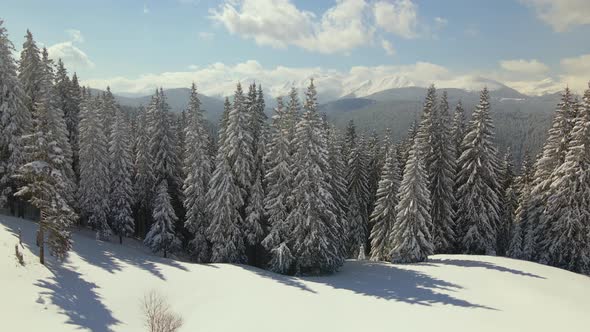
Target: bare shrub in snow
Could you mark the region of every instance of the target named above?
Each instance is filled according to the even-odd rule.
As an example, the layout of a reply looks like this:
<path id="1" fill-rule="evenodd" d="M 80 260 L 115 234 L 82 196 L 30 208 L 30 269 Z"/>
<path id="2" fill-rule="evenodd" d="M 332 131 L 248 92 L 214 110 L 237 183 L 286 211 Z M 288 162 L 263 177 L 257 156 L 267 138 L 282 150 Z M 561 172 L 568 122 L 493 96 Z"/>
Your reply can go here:
<path id="1" fill-rule="evenodd" d="M 165 297 L 157 292 L 153 290 L 144 295 L 141 306 L 145 319 L 145 324 L 149 332 L 173 332 L 178 331 L 183 324 L 183 320 L 181 316 L 171 310 L 170 306 L 167 302 Z"/>

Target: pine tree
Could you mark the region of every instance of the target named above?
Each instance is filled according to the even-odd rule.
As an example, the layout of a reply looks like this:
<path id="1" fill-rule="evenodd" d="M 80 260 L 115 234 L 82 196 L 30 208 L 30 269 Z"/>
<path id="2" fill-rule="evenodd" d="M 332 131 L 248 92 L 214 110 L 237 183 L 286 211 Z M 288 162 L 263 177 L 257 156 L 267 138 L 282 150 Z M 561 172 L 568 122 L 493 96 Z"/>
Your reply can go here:
<path id="1" fill-rule="evenodd" d="M 466 125 L 465 112 L 462 105 L 462 101 L 459 101 L 456 106 L 455 111 L 453 115 L 451 131 L 451 138 L 453 149 L 455 153 L 455 159 L 458 160 L 462 153 L 461 149 L 463 140 L 466 133 Z"/>
<path id="2" fill-rule="evenodd" d="M 420 142 L 416 141 L 413 148 L 411 149 L 399 191 L 396 221 L 391 232 L 390 239 L 391 250 L 389 254 L 390 260 L 394 263 L 409 263 L 425 261 L 429 255 L 433 254 L 434 246 L 433 246 L 429 229 L 431 228 L 430 203 L 427 174 L 422 161 L 418 152 Z"/>
<path id="3" fill-rule="evenodd" d="M 26 162 L 26 156 L 24 135 L 30 135 L 32 122 L 30 110 L 25 105 L 26 96 L 17 77 L 17 67 L 12 55 L 14 49 L 13 45 L 7 37 L 7 30 L 2 26 L 4 21 L 0 20 L 0 91 L 2 91 L 0 98 L 0 207 L 5 205 L 8 200 L 12 204 L 11 209 L 14 209 L 15 199 L 13 195 L 21 184 L 14 177 L 18 171 Z"/>
<path id="4" fill-rule="evenodd" d="M 233 180 L 231 169 L 225 156 L 222 149 L 220 149 L 216 160 L 216 167 L 209 184 L 209 189 L 207 194 L 208 204 L 208 212 L 210 216 L 210 224 L 207 229 L 207 237 L 211 243 L 211 262 L 220 263 L 244 263 L 246 259 L 243 233 L 240 228 L 242 222 L 242 218 L 238 210 L 243 204 L 240 193 L 240 190 Z"/>
<path id="5" fill-rule="evenodd" d="M 107 139 L 104 133 L 103 122 L 101 118 L 101 105 L 102 103 L 98 97 L 93 97 L 88 94 L 83 100 L 81 108 L 79 128 L 80 138 L 80 183 L 78 189 L 78 199 L 80 211 L 82 216 L 93 229 L 97 231 L 97 238 L 107 241 L 112 233 L 107 221 L 107 216 L 109 212 L 109 202 L 108 197 L 110 184 L 110 180 L 108 164 L 108 148 Z"/>
<path id="6" fill-rule="evenodd" d="M 392 248 L 390 242 L 391 234 L 396 218 L 396 210 L 398 202 L 398 195 L 401 179 L 395 151 L 391 146 L 387 153 L 386 161 L 382 171 L 376 196 L 377 198 L 373 212 L 371 216 L 371 222 L 373 225 L 370 236 L 371 242 L 371 252 L 370 259 L 376 261 L 384 261 L 389 259 L 389 254 Z"/>
<path id="7" fill-rule="evenodd" d="M 103 127 L 105 128 L 105 136 L 109 138 L 111 135 L 111 130 L 116 117 L 117 109 L 118 108 L 114 96 L 111 91 L 109 86 L 107 86 L 106 91 L 102 94 L 101 103 L 102 101 L 101 110 L 101 115 L 103 123 Z"/>
<path id="8" fill-rule="evenodd" d="M 288 222 L 293 226 L 290 252 L 294 260 L 294 271 L 299 274 L 333 273 L 343 262 L 343 257 L 340 249 L 342 245 L 338 242 L 341 237 L 337 232 L 338 222 L 335 212 L 335 201 L 331 194 L 328 182 L 329 178 L 329 169 L 326 136 L 323 130 L 322 122 L 317 110 L 317 97 L 313 79 L 306 93 L 305 111 L 297 126 L 296 139 L 297 150 L 294 156 L 295 170 L 293 196 L 294 208 L 288 218 Z"/>
<path id="9" fill-rule="evenodd" d="M 546 227 L 547 232 L 543 234 L 542 248 L 546 248 L 547 252 L 542 252 L 542 257 L 547 257 L 546 262 L 551 265 L 581 273 L 588 273 L 590 269 L 590 131 L 590 86 L 584 95 L 582 107 L 578 110 L 568 144 L 565 160 L 552 174 L 551 193 L 547 201 L 546 216 L 548 223 Z"/>
<path id="10" fill-rule="evenodd" d="M 193 259 L 198 263 L 208 262 L 210 257 L 209 252 L 209 248 L 206 237 L 206 232 L 209 222 L 209 217 L 207 213 L 207 198 L 206 196 L 211 175 L 212 164 L 207 151 L 208 137 L 207 133 L 204 127 L 204 119 L 203 112 L 200 107 L 201 103 L 197 93 L 196 84 L 191 85 L 191 91 L 187 113 L 187 125 L 185 131 L 186 140 L 184 157 L 184 172 L 186 175 L 183 188 L 184 200 L 184 207 L 186 211 L 186 217 L 185 226 L 194 237 L 189 244 L 189 251 Z"/>
<path id="11" fill-rule="evenodd" d="M 153 192 L 155 188 L 155 180 L 153 171 L 151 150 L 150 145 L 150 134 L 148 128 L 148 115 L 145 109 L 141 106 L 138 116 L 136 149 L 134 171 L 135 169 L 134 179 L 135 207 L 136 233 L 141 236 L 147 234 L 151 218 Z"/>
<path id="12" fill-rule="evenodd" d="M 171 204 L 171 198 L 168 189 L 168 184 L 166 179 L 163 179 L 158 186 L 154 203 L 154 208 L 152 217 L 154 221 L 143 243 L 155 253 L 162 251 L 165 258 L 169 252 L 179 249 L 181 243 L 175 233 L 174 225 L 177 220 L 174 210 Z"/>
<path id="13" fill-rule="evenodd" d="M 411 123 L 406 136 L 399 144 L 399 147 L 396 149 L 397 153 L 398 164 L 400 167 L 400 177 L 402 177 L 404 173 L 405 166 L 409 157 L 409 153 L 412 147 L 413 147 L 414 141 L 417 135 L 418 125 L 415 121 Z"/>
<path id="14" fill-rule="evenodd" d="M 289 153 L 291 143 L 288 136 L 290 129 L 287 120 L 287 111 L 284 106 L 283 99 L 279 96 L 272 121 L 272 127 L 270 137 L 270 141 L 266 150 L 265 161 L 265 167 L 266 171 L 265 180 L 267 190 L 264 199 L 264 206 L 269 226 L 269 232 L 261 244 L 270 252 L 271 258 L 268 269 L 278 273 L 288 273 L 293 259 L 286 241 L 289 239 L 291 227 L 287 222 L 287 218 L 292 208 L 289 199 L 293 187 L 292 168 L 292 159 Z"/>
<path id="15" fill-rule="evenodd" d="M 342 136 L 338 133 L 335 127 L 328 125 L 326 120 L 324 120 L 324 125 L 327 134 L 328 154 L 328 159 L 330 170 L 329 184 L 331 189 L 331 193 L 335 202 L 335 208 L 334 212 L 338 220 L 340 239 L 339 239 L 341 255 L 346 258 L 348 250 L 348 231 L 351 226 L 348 221 L 348 198 L 346 174 L 346 163 L 342 154 L 343 140 Z"/>
<path id="16" fill-rule="evenodd" d="M 500 185 L 501 189 L 501 193 L 500 202 L 501 200 L 497 243 L 498 255 L 505 256 L 508 251 L 512 237 L 515 214 L 518 203 L 518 199 L 514 179 L 513 158 L 509 147 L 503 159 L 500 172 L 501 176 L 501 181 Z"/>
<path id="17" fill-rule="evenodd" d="M 36 97 L 32 107 L 34 115 L 32 133 L 24 136 L 26 146 L 27 162 L 20 167 L 17 177 L 24 185 L 14 194 L 26 198 L 34 206 L 40 210 L 39 229 L 37 233 L 37 243 L 40 249 L 39 256 L 41 264 L 45 264 L 45 245 L 46 239 L 52 253 L 59 258 L 64 258 L 71 247 L 71 239 L 69 229 L 77 217 L 69 203 L 66 189 L 68 180 L 64 174 L 64 164 L 67 159 L 64 155 L 64 151 L 60 145 L 58 124 L 55 119 L 57 113 L 52 104 L 52 85 L 48 72 L 42 68 L 42 74 L 37 86 L 38 91 L 32 91 Z"/>
<path id="18" fill-rule="evenodd" d="M 451 130 L 449 126 L 450 121 L 449 106 L 447 100 L 447 93 L 444 91 L 439 106 L 439 111 L 437 115 L 434 119 L 432 147 L 431 152 L 427 157 L 430 161 L 431 166 L 429 176 L 429 181 L 432 205 L 431 210 L 432 227 L 431 231 L 432 239 L 436 253 L 449 253 L 454 245 L 456 240 L 454 229 L 454 212 L 453 207 L 455 206 L 454 185 L 454 180 L 456 167 L 455 154 L 452 139 L 450 135 Z"/>
<path id="19" fill-rule="evenodd" d="M 43 76 L 43 67 L 41 62 L 40 51 L 36 44 L 30 31 L 27 29 L 26 39 L 23 45 L 20 57 L 18 74 L 18 78 L 21 83 L 24 93 L 26 97 L 24 103 L 30 114 L 34 115 L 34 106 L 40 102 L 41 84 Z"/>
<path id="20" fill-rule="evenodd" d="M 422 115 L 415 139 L 418 143 L 418 149 L 416 152 L 420 154 L 419 158 L 423 161 L 427 174 L 432 174 L 431 165 L 434 159 L 434 148 L 436 144 L 437 134 L 437 127 L 439 112 L 436 100 L 436 90 L 433 84 L 428 88 L 424 103 Z"/>
<path id="21" fill-rule="evenodd" d="M 489 92 L 485 87 L 481 93 L 480 102 L 473 114 L 469 127 L 461 148 L 463 152 L 458 162 L 459 167 L 458 182 L 458 202 L 457 221 L 464 253 L 477 254 L 487 254 L 496 255 L 496 239 L 499 216 L 498 177 L 498 165 L 496 148 L 493 144 L 493 126 L 490 114 Z"/>
<path id="22" fill-rule="evenodd" d="M 509 249 L 506 255 L 513 258 L 527 260 L 531 258 L 532 252 L 532 239 L 527 239 L 527 235 L 532 235 L 531 229 L 533 225 L 531 223 L 528 214 L 530 206 L 531 183 L 525 182 L 522 186 L 517 209 L 516 208 L 514 220 L 515 219 L 511 234 L 511 239 Z"/>
<path id="23" fill-rule="evenodd" d="M 130 145 L 130 129 L 124 114 L 121 110 L 117 109 L 115 118 L 111 132 L 109 152 L 110 168 L 110 193 L 109 197 L 110 217 L 111 224 L 114 232 L 119 238 L 119 243 L 122 245 L 123 237 L 131 236 L 134 232 L 134 221 L 132 213 L 133 197 L 134 197 L 132 181 L 132 159 Z"/>
<path id="24" fill-rule="evenodd" d="M 366 144 L 362 134 L 350 148 L 347 171 L 348 193 L 348 214 L 347 219 L 350 225 L 348 232 L 350 236 L 349 243 L 349 252 L 352 257 L 357 257 L 360 253 L 359 251 L 361 247 L 366 248 L 368 237 L 368 214 L 369 192 L 368 184 L 369 180 L 367 169 L 368 169 L 368 159 L 366 153 Z"/>
<path id="25" fill-rule="evenodd" d="M 76 183 L 80 182 L 79 181 L 79 130 L 78 132 L 79 124 L 79 117 L 82 98 L 82 93 L 76 73 L 74 73 L 71 80 L 68 93 L 69 97 L 67 100 L 69 105 L 64 110 L 64 115 L 68 133 L 68 137 L 72 150 L 72 166 L 75 176 Z"/>
<path id="26" fill-rule="evenodd" d="M 544 237 L 548 232 L 550 221 L 546 219 L 544 214 L 548 199 L 551 194 L 551 183 L 555 180 L 552 176 L 555 170 L 564 163 L 568 147 L 573 126 L 575 112 L 572 108 L 573 101 L 573 97 L 570 90 L 566 88 L 562 95 L 561 100 L 557 107 L 548 136 L 543 148 L 541 156 L 535 164 L 535 173 L 531 191 L 531 199 L 530 210 L 528 214 L 532 224 L 532 234 L 527 234 L 532 240 L 533 250 L 532 259 L 545 263 L 548 261 L 547 255 L 549 251 Z"/>
<path id="27" fill-rule="evenodd" d="M 368 210 L 367 212 L 369 217 L 372 213 L 375 205 L 378 186 L 383 165 L 385 161 L 385 153 L 382 148 L 377 132 L 374 129 L 367 143 L 368 171 L 367 173 L 368 177 L 368 198 L 367 203 Z M 369 223 L 369 228 L 371 228 L 373 224 Z"/>

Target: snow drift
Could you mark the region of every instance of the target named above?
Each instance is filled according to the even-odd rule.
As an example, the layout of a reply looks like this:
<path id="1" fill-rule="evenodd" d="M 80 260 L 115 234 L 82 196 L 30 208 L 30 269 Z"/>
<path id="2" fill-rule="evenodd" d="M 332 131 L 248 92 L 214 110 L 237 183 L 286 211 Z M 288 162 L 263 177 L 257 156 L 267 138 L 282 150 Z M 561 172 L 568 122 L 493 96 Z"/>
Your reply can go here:
<path id="1" fill-rule="evenodd" d="M 174 311 L 180 313 L 186 322 L 181 331 L 425 331 L 584 331 L 590 324 L 590 277 L 534 263 L 497 257 L 454 255 L 432 255 L 428 263 L 397 265 L 359 261 L 348 261 L 339 272 L 331 276 L 302 278 L 283 276 L 248 266 L 219 264 L 191 264 L 153 256 L 138 242 L 128 239 L 123 246 L 114 243 L 95 241 L 94 234 L 81 230 L 74 233 L 74 249 L 65 263 L 57 263 L 49 256 L 47 267 L 39 266 L 34 239 L 37 225 L 29 221 L 8 217 L 0 217 L 0 264 L 2 331 L 144 331 L 140 302 L 145 293 L 153 289 L 165 294 Z M 19 230 L 22 229 L 25 267 L 18 265 L 14 250 Z"/>

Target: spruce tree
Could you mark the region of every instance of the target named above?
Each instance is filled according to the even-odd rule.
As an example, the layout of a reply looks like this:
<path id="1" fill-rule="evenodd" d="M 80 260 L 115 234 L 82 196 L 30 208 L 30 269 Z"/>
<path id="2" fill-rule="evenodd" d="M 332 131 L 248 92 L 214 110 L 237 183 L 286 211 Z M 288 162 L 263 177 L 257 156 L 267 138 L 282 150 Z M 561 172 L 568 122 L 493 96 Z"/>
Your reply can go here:
<path id="1" fill-rule="evenodd" d="M 455 159 L 458 160 L 462 153 L 461 149 L 463 140 L 466 133 L 466 125 L 465 112 L 462 105 L 462 101 L 459 101 L 456 106 L 455 111 L 453 115 L 451 131 L 451 136 L 452 146 L 455 153 Z"/>
<path id="2" fill-rule="evenodd" d="M 130 129 L 126 118 L 121 110 L 117 108 L 115 118 L 111 132 L 109 151 L 110 169 L 110 193 L 109 197 L 110 217 L 110 221 L 114 232 L 119 238 L 119 242 L 121 245 L 124 237 L 128 237 L 134 234 L 134 222 L 132 208 L 134 195 L 132 181 L 132 171 L 133 163 L 130 146 Z"/>
<path id="3" fill-rule="evenodd" d="M 328 156 L 326 138 L 320 116 L 317 110 L 317 94 L 312 81 L 306 93 L 305 110 L 297 126 L 295 143 L 297 150 L 294 156 L 295 170 L 293 197 L 294 206 L 288 218 L 288 222 L 293 225 L 290 251 L 293 257 L 295 272 L 299 274 L 314 274 L 334 272 L 344 262 L 340 249 L 342 245 L 338 242 L 341 237 L 337 232 L 338 226 L 338 220 L 335 212 L 335 201 L 330 192 Z"/>
<path id="4" fill-rule="evenodd" d="M 398 196 L 401 179 L 395 151 L 391 146 L 388 151 L 385 163 L 382 171 L 376 196 L 377 198 L 371 218 L 372 228 L 370 236 L 371 242 L 371 252 L 370 259 L 376 261 L 384 261 L 389 259 L 389 254 L 392 248 L 390 242 L 391 234 L 396 218 L 396 210 L 398 202 Z"/>
<path id="5" fill-rule="evenodd" d="M 455 154 L 452 139 L 450 135 L 451 130 L 449 125 L 450 121 L 449 107 L 447 99 L 447 93 L 444 91 L 439 106 L 439 111 L 437 115 L 434 119 L 434 124 L 432 128 L 432 144 L 431 153 L 426 155 L 430 162 L 429 185 L 432 206 L 431 211 L 432 227 L 431 231 L 432 239 L 435 249 L 435 253 L 449 253 L 453 247 L 456 241 L 454 219 L 454 209 L 455 204 L 454 187 L 454 181 L 456 166 Z"/>
<path id="6" fill-rule="evenodd" d="M 543 234 L 541 246 L 548 251 L 542 253 L 546 263 L 562 268 L 581 273 L 588 273 L 590 269 L 590 131 L 590 87 L 584 94 L 582 106 L 578 111 L 568 144 L 565 160 L 552 174 L 551 193 L 547 200 L 546 216 L 547 224 L 545 228 L 547 232 Z"/>
<path id="7" fill-rule="evenodd" d="M 136 147 L 136 151 L 134 164 L 134 178 L 135 208 L 136 232 L 139 236 L 146 236 L 151 219 L 153 193 L 155 188 L 155 180 L 153 170 L 151 149 L 150 146 L 150 134 L 148 128 L 148 115 L 146 110 L 140 106 L 138 117 Z"/>
<path id="8" fill-rule="evenodd" d="M 497 247 L 498 255 L 505 256 L 508 251 L 512 237 L 515 214 L 518 204 L 518 200 L 513 167 L 513 158 L 509 147 L 502 161 L 500 173 L 501 177 L 500 189 L 501 189 L 500 203 L 500 216 L 498 228 Z"/>
<path id="9" fill-rule="evenodd" d="M 162 252 L 164 257 L 167 257 L 168 253 L 179 249 L 181 243 L 175 233 L 174 225 L 177 220 L 174 210 L 171 203 L 171 198 L 168 189 L 167 179 L 164 179 L 159 183 L 154 201 L 154 208 L 152 216 L 154 222 L 144 240 L 144 244 L 148 247 L 155 253 Z"/>
<path id="10" fill-rule="evenodd" d="M 419 262 L 427 260 L 429 255 L 433 254 L 434 247 L 432 241 L 430 233 L 431 223 L 430 209 L 431 209 L 430 197 L 427 174 L 422 161 L 418 152 L 420 142 L 416 141 L 413 148 L 410 151 L 402 181 L 400 186 L 398 198 L 399 202 L 396 213 L 396 221 L 391 232 L 390 241 L 391 249 L 389 255 L 390 260 L 394 263 L 410 263 Z"/>
<path id="11" fill-rule="evenodd" d="M 499 204 L 498 189 L 499 189 L 497 152 L 493 142 L 494 135 L 493 130 L 494 129 L 490 115 L 489 91 L 485 87 L 481 93 L 480 102 L 473 114 L 469 127 L 461 148 L 463 152 L 458 162 L 459 167 L 458 182 L 458 201 L 457 222 L 460 233 L 463 252 L 471 254 L 496 254 L 496 239 L 499 216 Z"/>
<path id="12" fill-rule="evenodd" d="M 18 78 L 21 83 L 25 96 L 24 103 L 30 114 L 34 115 L 34 106 L 40 102 L 41 84 L 43 76 L 43 67 L 41 62 L 40 51 L 36 44 L 30 31 L 27 29 L 26 39 L 23 45 L 20 57 L 18 73 Z"/>
<path id="13" fill-rule="evenodd" d="M 335 211 L 338 221 L 340 239 L 339 241 L 341 245 L 340 249 L 342 257 L 346 257 L 348 252 L 348 231 L 351 226 L 348 221 L 348 198 L 346 174 L 346 163 L 342 155 L 343 137 L 339 134 L 334 126 L 329 126 L 324 119 L 324 125 L 327 134 L 328 154 L 328 159 L 330 170 L 329 184 L 331 189 L 331 193 L 335 202 Z"/>
<path id="14" fill-rule="evenodd" d="M 103 122 L 100 117 L 101 111 L 101 102 L 99 98 L 88 95 L 84 98 L 81 109 L 79 126 L 80 138 L 80 183 L 78 189 L 78 202 L 82 217 L 97 233 L 97 238 L 104 240 L 108 240 L 111 234 L 111 230 L 108 224 L 107 219 L 109 211 L 109 202 L 108 197 L 110 185 L 110 180 L 108 164 L 108 148 L 107 139 L 104 133 Z"/>
<path id="15" fill-rule="evenodd" d="M 197 93 L 196 84 L 191 85 L 191 91 L 187 113 L 187 125 L 185 131 L 185 135 L 184 172 L 186 176 L 183 187 L 184 201 L 184 207 L 186 211 L 186 216 L 185 227 L 190 232 L 193 237 L 189 244 L 189 251 L 194 261 L 201 263 L 208 262 L 210 257 L 208 243 L 206 237 L 206 232 L 209 222 L 209 217 L 207 213 L 207 193 L 209 181 L 211 177 L 212 164 L 207 151 L 208 137 L 204 124 L 204 118 L 200 100 Z"/>
<path id="16" fill-rule="evenodd" d="M 22 166 L 26 163 L 25 136 L 30 134 L 32 127 L 30 110 L 24 106 L 26 97 L 17 76 L 17 66 L 12 56 L 14 46 L 7 37 L 7 30 L 2 26 L 4 21 L 0 20 L 0 89 L 2 93 L 0 97 L 0 207 L 5 205 L 9 201 L 13 211 L 17 203 L 13 194 L 21 184 L 14 177 Z"/>

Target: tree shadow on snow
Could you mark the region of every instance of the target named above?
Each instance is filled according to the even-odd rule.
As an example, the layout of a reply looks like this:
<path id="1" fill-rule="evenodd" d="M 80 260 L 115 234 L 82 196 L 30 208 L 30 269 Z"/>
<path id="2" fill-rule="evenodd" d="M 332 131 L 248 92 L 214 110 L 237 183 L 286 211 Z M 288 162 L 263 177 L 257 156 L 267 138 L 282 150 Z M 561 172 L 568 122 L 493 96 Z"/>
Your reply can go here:
<path id="1" fill-rule="evenodd" d="M 358 294 L 423 306 L 430 306 L 434 304 L 441 304 L 461 307 L 497 310 L 496 309 L 457 298 L 447 293 L 463 289 L 460 285 L 455 284 L 429 276 L 428 274 L 413 270 L 400 268 L 390 264 L 365 261 L 348 261 L 341 271 L 331 276 L 305 278 L 312 282 L 321 283 L 334 288 L 348 290 Z M 430 263 L 418 263 L 423 266 Z"/>
<path id="2" fill-rule="evenodd" d="M 47 268 L 54 274 L 51 278 L 38 280 L 34 285 L 46 289 L 39 294 L 43 297 L 48 297 L 53 304 L 61 308 L 61 313 L 68 317 L 67 324 L 75 325 L 96 332 L 108 332 L 112 331 L 111 327 L 120 323 L 120 321 L 113 317 L 112 313 L 101 301 L 100 297 L 96 291 L 99 287 L 95 284 L 82 279 L 81 274 L 59 265 L 53 266 L 51 265 Z"/>
<path id="3" fill-rule="evenodd" d="M 302 278 L 274 273 L 270 271 L 246 265 L 234 265 L 241 268 L 242 268 L 259 276 L 263 278 L 269 279 L 287 286 L 298 288 L 303 291 L 313 293 L 317 292 L 310 288 L 303 282 L 302 283 Z"/>
<path id="4" fill-rule="evenodd" d="M 480 261 L 463 259 L 430 259 L 429 262 L 435 264 L 454 265 L 454 266 L 470 268 L 483 268 L 496 271 L 503 272 L 511 273 L 517 275 L 525 276 L 529 277 L 543 279 L 547 278 L 538 275 L 526 272 L 497 265 L 492 263 Z"/>
<path id="5" fill-rule="evenodd" d="M 120 245 L 116 243 L 97 240 L 90 246 L 86 246 L 82 241 L 77 242 L 74 237 L 74 250 L 80 257 L 88 263 L 99 267 L 111 273 L 114 273 L 121 270 L 123 266 L 118 262 L 120 261 L 147 271 L 163 280 L 167 280 L 158 265 L 159 264 L 174 267 L 184 271 L 188 271 L 188 269 L 174 260 L 155 256 L 145 251 L 143 247 L 138 248 L 127 246 L 126 244 Z"/>

